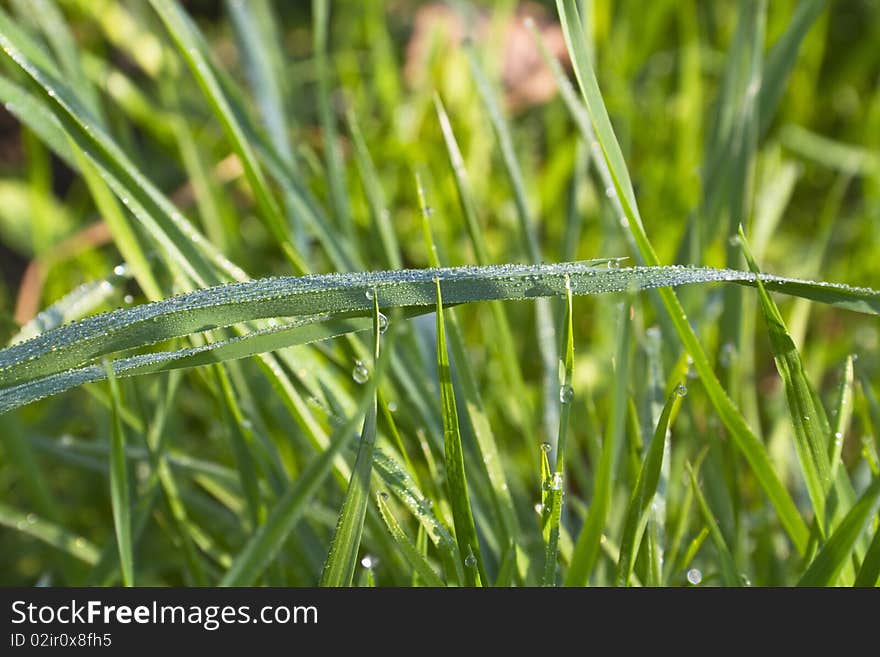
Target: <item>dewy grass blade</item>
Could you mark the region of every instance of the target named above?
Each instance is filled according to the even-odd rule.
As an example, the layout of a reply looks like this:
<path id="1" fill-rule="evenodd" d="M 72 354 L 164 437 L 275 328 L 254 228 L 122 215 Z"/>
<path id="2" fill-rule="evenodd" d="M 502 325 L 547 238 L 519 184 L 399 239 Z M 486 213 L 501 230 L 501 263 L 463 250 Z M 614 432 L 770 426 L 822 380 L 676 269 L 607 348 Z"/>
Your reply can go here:
<path id="1" fill-rule="evenodd" d="M 574 362 L 573 305 L 570 282 L 566 284 L 565 313 L 562 325 L 565 332 L 559 365 L 560 377 L 558 392 L 558 401 L 561 408 L 559 415 L 559 424 L 556 445 L 556 458 L 554 471 L 550 472 L 548 454 L 542 449 L 542 463 L 546 463 L 547 472 L 541 487 L 547 493 L 541 497 L 545 512 L 543 516 L 543 536 L 545 548 L 542 586 L 552 586 L 556 584 L 556 577 L 562 506 L 565 492 L 565 483 L 566 451 L 570 411 L 574 400 L 574 392 L 572 385 Z"/>
<path id="2" fill-rule="evenodd" d="M 806 376 L 802 359 L 787 330 L 783 319 L 775 303 L 764 288 L 762 282 L 757 280 L 758 292 L 764 317 L 767 325 L 771 347 L 778 371 L 783 381 L 795 436 L 795 446 L 820 533 L 824 535 L 827 525 L 825 510 L 825 499 L 832 480 L 828 456 L 829 424 L 824 410 Z M 740 227 L 739 236 L 743 252 L 750 268 L 755 274 L 760 272 L 751 254 L 744 233 Z"/>
<path id="3" fill-rule="evenodd" d="M 632 350 L 632 323 L 630 315 L 631 302 L 621 304 L 619 316 L 616 356 L 614 362 L 614 381 L 612 395 L 612 407 L 599 462 L 595 468 L 593 495 L 585 522 L 579 533 L 565 580 L 565 586 L 586 586 L 599 555 L 612 498 L 615 473 L 624 441 L 626 412 L 628 396 L 629 367 Z"/>
<path id="4" fill-rule="evenodd" d="M 112 405 L 112 420 L 110 462 L 110 482 L 112 511 L 123 585 L 129 587 L 134 585 L 134 562 L 133 558 L 130 486 L 125 451 L 126 438 L 120 415 L 122 401 L 118 383 L 109 365 L 105 362 Z"/>
<path id="5" fill-rule="evenodd" d="M 875 479 L 865 491 L 837 528 L 830 536 L 799 581 L 797 586 L 834 586 L 842 570 L 850 558 L 857 541 L 871 517 L 875 515 L 880 505 L 880 480 Z"/>
<path id="6" fill-rule="evenodd" d="M 660 416 L 651 442 L 645 455 L 627 511 L 621 541 L 616 582 L 616 586 L 627 586 L 638 554 L 641 540 L 648 518 L 648 512 L 658 486 L 664 457 L 664 450 L 668 428 L 686 390 L 680 383 L 667 399 Z"/>
<path id="7" fill-rule="evenodd" d="M 440 278 L 435 279 L 437 318 L 437 356 L 440 382 L 447 489 L 454 521 L 456 536 L 464 567 L 466 586 L 483 586 L 488 585 L 473 518 L 466 480 L 457 409 L 447 348 Z"/>
<path id="8" fill-rule="evenodd" d="M 385 499 L 388 493 L 380 492 L 377 498 L 377 504 L 382 518 L 388 530 L 402 553 L 420 579 L 422 585 L 432 587 L 444 587 L 445 583 L 437 574 L 417 547 L 409 538 L 399 524 Z"/>
<path id="9" fill-rule="evenodd" d="M 320 586 L 348 587 L 352 585 L 368 503 L 373 460 L 373 452 L 376 440 L 377 400 L 375 395 L 368 409 L 361 434 L 359 447 L 348 488 L 339 515 L 338 521 L 320 582 Z M 378 294 L 374 288 L 371 294 L 374 309 L 373 326 L 374 341 L 373 345 L 374 369 L 380 354 L 380 338 L 381 332 Z"/>
<path id="10" fill-rule="evenodd" d="M 248 334 L 257 341 L 249 351 L 246 342 L 233 341 L 205 348 L 219 350 L 215 355 L 192 353 L 136 356 L 125 364 L 137 373 L 166 368 L 152 363 L 187 356 L 193 365 L 250 355 L 265 347 L 266 351 L 363 328 L 361 324 L 344 316 L 369 316 L 366 292 L 376 286 L 386 308 L 428 308 L 434 304 L 434 278 L 442 280 L 448 304 L 501 299 L 526 299 L 541 296 L 564 296 L 566 275 L 570 281 L 573 296 L 717 281 L 754 285 L 757 276 L 748 272 L 672 267 L 614 269 L 581 263 L 565 263 L 552 265 L 507 265 L 311 276 L 265 279 L 205 289 L 150 304 L 105 313 L 54 329 L 23 343 L 0 350 L 0 412 L 88 381 L 100 380 L 103 376 L 97 368 L 71 372 L 45 386 L 46 392 L 16 385 L 61 373 L 110 353 L 149 345 L 174 337 L 269 317 L 300 317 L 306 325 L 322 314 L 321 322 L 334 319 L 327 314 L 343 316 L 352 325 L 330 324 L 322 328 L 297 327 L 268 329 L 266 334 Z M 760 277 L 766 289 L 820 300 L 834 305 L 875 314 L 880 310 L 880 293 L 869 289 L 803 281 L 764 275 Z"/>
<path id="11" fill-rule="evenodd" d="M 100 552 L 96 546 L 82 537 L 72 533 L 54 523 L 41 518 L 32 513 L 24 514 L 0 502 L 0 526 L 26 534 L 58 549 L 89 565 L 97 564 Z"/>
<path id="12" fill-rule="evenodd" d="M 366 383 L 356 408 L 347 422 L 334 433 L 326 449 L 310 462 L 290 485 L 271 510 L 266 521 L 249 540 L 220 581 L 219 586 L 252 586 L 282 548 L 290 533 L 296 526 L 319 488 L 332 472 L 334 461 L 342 449 L 350 443 L 357 426 L 367 414 L 376 394 L 377 382 L 386 368 L 390 350 L 387 346 L 382 352 L 374 370 L 373 376 Z M 390 327 L 384 339 L 387 344 L 393 343 L 392 334 L 396 327 Z"/>
<path id="13" fill-rule="evenodd" d="M 844 440 L 849 428 L 853 411 L 854 377 L 854 359 L 851 354 L 846 360 L 835 406 L 833 432 L 829 439 L 828 450 L 830 469 L 830 477 L 832 481 L 836 479 L 839 467 L 842 463 L 842 453 Z"/>
<path id="14" fill-rule="evenodd" d="M 686 351 L 690 354 L 697 372 L 712 403 L 738 449 L 742 452 L 763 489 L 774 506 L 782 523 L 797 549 L 802 554 L 806 551 L 809 535 L 809 530 L 788 492 L 773 468 L 764 445 L 749 427 L 743 416 L 724 391 L 678 299 L 672 289 L 659 290 L 659 295 Z M 648 266 L 659 266 L 659 260 L 647 236 L 639 214 L 628 170 L 608 116 L 588 53 L 577 9 L 573 0 L 557 0 L 557 8 L 568 48 L 601 152 L 613 182 L 613 195 L 620 201 L 622 225 L 633 238 L 639 254 Z"/>

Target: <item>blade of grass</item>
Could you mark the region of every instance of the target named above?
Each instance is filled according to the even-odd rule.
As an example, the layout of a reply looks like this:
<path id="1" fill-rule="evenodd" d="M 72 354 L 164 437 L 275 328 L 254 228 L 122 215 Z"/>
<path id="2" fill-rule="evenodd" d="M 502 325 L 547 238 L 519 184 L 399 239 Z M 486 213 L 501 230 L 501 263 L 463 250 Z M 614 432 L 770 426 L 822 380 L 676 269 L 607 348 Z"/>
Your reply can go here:
<path id="1" fill-rule="evenodd" d="M 718 523 L 703 494 L 697 479 L 697 473 L 690 463 L 686 464 L 693 492 L 702 516 L 719 556 L 722 581 L 727 586 L 736 587 L 741 586 L 742 583 L 737 570 L 735 560 L 725 540 Z"/>
<path id="2" fill-rule="evenodd" d="M 806 376 L 802 359 L 787 330 L 783 319 L 776 305 L 759 279 L 757 282 L 762 311 L 767 325 L 770 342 L 777 368 L 783 381 L 795 436 L 795 444 L 807 488 L 816 518 L 820 534 L 824 535 L 827 528 L 827 520 L 825 510 L 825 499 L 832 480 L 827 449 L 830 434 L 828 421 L 823 408 Z M 759 270 L 752 256 L 743 231 L 740 226 L 739 235 L 742 249 L 751 270 L 757 274 Z"/>
<path id="3" fill-rule="evenodd" d="M 837 528 L 830 536 L 798 582 L 798 586 L 818 587 L 818 586 L 835 586 L 838 576 L 850 558 L 854 547 L 870 518 L 875 514 L 880 506 L 880 480 L 874 480 L 851 509 Z"/>
<path id="4" fill-rule="evenodd" d="M 375 395 L 368 409 L 361 434 L 357 457 L 343 504 L 320 581 L 320 586 L 351 586 L 356 566 L 368 501 L 373 461 L 373 451 L 376 439 L 377 401 Z M 381 332 L 378 293 L 373 289 L 371 296 L 374 310 L 373 325 L 374 342 L 373 347 L 374 364 L 378 361 L 380 349 L 380 338 Z"/>
<path id="5" fill-rule="evenodd" d="M 132 526 L 130 494 L 130 487 L 125 452 L 126 439 L 119 410 L 122 405 L 121 394 L 117 380 L 108 364 L 105 363 L 111 401 L 112 418 L 110 464 L 110 482 L 112 510 L 116 540 L 119 556 L 123 586 L 129 587 L 134 586 L 134 565 L 132 541 Z"/>
<path id="6" fill-rule="evenodd" d="M 422 585 L 430 587 L 445 587 L 443 580 L 439 577 L 415 544 L 409 538 L 399 524 L 383 496 L 388 493 L 380 493 L 377 497 L 377 504 L 382 518 L 388 530 L 402 553 L 420 579 Z"/>
<path id="7" fill-rule="evenodd" d="M 685 389 L 680 383 L 668 397 L 662 409 L 651 443 L 646 452 L 628 508 L 620 545 L 620 554 L 616 579 L 616 586 L 627 586 L 639 551 L 639 547 L 648 517 L 648 511 L 659 484 L 667 432 L 673 416 L 676 415 Z"/>
<path id="8" fill-rule="evenodd" d="M 466 585 L 471 586 L 487 585 L 489 581 L 486 576 L 472 513 L 465 473 L 457 408 L 452 380 L 452 374 L 446 344 L 446 330 L 444 321 L 440 278 L 435 278 L 437 318 L 437 358 L 439 371 L 447 488 L 454 521 L 456 536 L 464 567 Z"/>
<path id="9" fill-rule="evenodd" d="M 875 533 L 855 580 L 854 587 L 875 587 L 880 577 L 880 530 L 875 529 Z"/>
<path id="10" fill-rule="evenodd" d="M 560 405 L 559 424 L 556 445 L 556 459 L 554 472 L 550 473 L 548 453 L 542 449 L 542 464 L 546 469 L 546 474 L 543 478 L 542 489 L 546 494 L 541 496 L 543 508 L 548 510 L 543 513 L 544 565 L 542 579 L 542 586 L 554 586 L 556 582 L 561 517 L 564 494 L 564 484 L 569 417 L 574 395 L 572 384 L 574 364 L 573 308 L 570 280 L 566 287 L 565 312 L 562 325 L 565 331 L 563 345 L 560 351 L 558 399 Z"/>
<path id="11" fill-rule="evenodd" d="M 39 517 L 32 513 L 25 514 L 0 502 L 0 525 L 32 537 L 52 546 L 89 565 L 97 564 L 100 552 L 94 544 L 54 523 Z"/>

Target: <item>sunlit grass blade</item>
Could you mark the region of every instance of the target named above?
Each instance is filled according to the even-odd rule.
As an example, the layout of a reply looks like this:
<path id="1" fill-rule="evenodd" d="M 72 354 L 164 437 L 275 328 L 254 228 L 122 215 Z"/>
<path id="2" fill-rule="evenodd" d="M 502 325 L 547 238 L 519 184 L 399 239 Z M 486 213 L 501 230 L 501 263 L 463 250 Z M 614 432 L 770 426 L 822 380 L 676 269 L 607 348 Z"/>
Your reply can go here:
<path id="1" fill-rule="evenodd" d="M 809 532 L 792 499 L 773 467 L 764 445 L 749 427 L 742 415 L 724 391 L 675 293 L 669 289 L 659 290 L 659 295 L 684 347 L 693 360 L 694 368 L 699 376 L 714 407 L 737 447 L 744 455 L 765 493 L 773 504 L 782 523 L 799 552 L 804 553 L 807 547 Z M 557 0 L 557 8 L 575 71 L 597 140 L 612 180 L 614 196 L 619 200 L 622 213 L 621 224 L 631 235 L 639 254 L 647 265 L 659 265 L 659 260 L 647 236 L 637 207 L 630 177 L 619 145 L 606 110 L 587 49 L 574 0 Z"/>
<path id="2" fill-rule="evenodd" d="M 830 436 L 828 421 L 824 410 L 807 378 L 801 357 L 788 332 L 779 310 L 759 280 L 757 284 L 762 311 L 767 325 L 771 347 L 778 371 L 783 381 L 795 436 L 795 445 L 819 529 L 823 535 L 827 525 L 825 514 L 825 499 L 832 480 L 827 447 Z M 740 227 L 739 236 L 743 252 L 750 268 L 755 273 L 760 272 L 747 244 L 744 232 Z"/>
<path id="3" fill-rule="evenodd" d="M 436 573 L 424 556 L 406 534 L 394 516 L 388 504 L 382 496 L 388 493 L 380 493 L 376 501 L 382 518 L 392 537 L 408 562 L 420 579 L 422 585 L 432 587 L 444 587 L 445 583 Z"/>
<path id="4" fill-rule="evenodd" d="M 833 431 L 829 441 L 828 449 L 830 468 L 830 476 L 833 481 L 836 477 L 839 467 L 842 463 L 842 453 L 844 440 L 848 432 L 853 412 L 854 378 L 854 359 L 851 354 L 845 361 L 843 375 L 839 386 L 837 400 L 835 406 Z"/>
<path id="5" fill-rule="evenodd" d="M 628 585 L 639 549 L 642 537 L 648 518 L 648 512 L 659 483 L 664 456 L 666 437 L 672 417 L 676 414 L 682 398 L 682 388 L 677 386 L 667 399 L 660 416 L 652 439 L 644 458 L 627 511 L 620 547 L 620 556 L 616 578 L 616 583 L 619 587 Z"/>
<path id="6" fill-rule="evenodd" d="M 622 304 L 619 312 L 616 354 L 614 361 L 614 381 L 612 391 L 611 414 L 607 425 L 599 463 L 595 467 L 593 494 L 585 522 L 579 533 L 565 580 L 565 586 L 586 586 L 599 555 L 613 493 L 614 475 L 623 446 L 625 431 L 625 420 L 628 396 L 629 367 L 632 351 L 632 322 L 630 317 L 631 303 Z"/>
<path id="7" fill-rule="evenodd" d="M 837 528 L 829 537 L 798 582 L 798 586 L 834 586 L 840 573 L 850 558 L 856 542 L 863 531 L 870 518 L 876 514 L 880 503 L 880 480 L 874 480 L 851 509 Z"/>
<path id="8" fill-rule="evenodd" d="M 116 540 L 119 556 L 123 586 L 134 586 L 134 562 L 133 555 L 130 486 L 125 452 L 126 438 L 120 415 L 122 400 L 118 382 L 109 366 L 105 362 L 112 405 L 112 417 L 110 463 L 110 482 L 112 510 Z"/>
<path id="9" fill-rule="evenodd" d="M 447 488 L 454 521 L 456 536 L 464 567 L 465 583 L 470 586 L 488 585 L 471 508 L 465 472 L 457 408 L 451 370 L 446 343 L 446 330 L 444 321 L 440 278 L 435 281 L 437 316 L 437 355 L 440 383 Z"/>
<path id="10" fill-rule="evenodd" d="M 700 487 L 695 469 L 688 463 L 687 468 L 691 483 L 692 489 L 704 522 L 709 531 L 710 536 L 718 554 L 722 580 L 726 586 L 740 586 L 742 582 L 738 573 L 735 560 L 726 541 L 719 525 Z"/>
<path id="11" fill-rule="evenodd" d="M 375 396 L 368 409 L 361 434 L 357 456 L 331 544 L 320 582 L 320 586 L 351 586 L 357 563 L 357 559 L 369 497 L 370 484 L 373 462 L 373 451 L 376 439 L 377 401 Z M 374 341 L 373 345 L 374 367 L 379 357 L 381 332 L 378 294 L 374 289 L 371 294 L 374 308 L 373 327 Z"/>

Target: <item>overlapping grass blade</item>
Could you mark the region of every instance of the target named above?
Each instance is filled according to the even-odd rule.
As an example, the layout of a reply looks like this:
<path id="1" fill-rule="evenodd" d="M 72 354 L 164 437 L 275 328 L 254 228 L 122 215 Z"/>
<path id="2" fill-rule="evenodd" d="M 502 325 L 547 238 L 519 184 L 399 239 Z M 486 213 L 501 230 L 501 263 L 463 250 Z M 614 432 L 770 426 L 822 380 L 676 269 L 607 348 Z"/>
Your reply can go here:
<path id="1" fill-rule="evenodd" d="M 220 581 L 220 586 L 242 586 L 253 585 L 283 546 L 291 531 L 295 528 L 318 489 L 331 473 L 334 461 L 342 449 L 350 443 L 357 426 L 367 414 L 375 396 L 377 383 L 385 369 L 391 349 L 385 348 L 376 364 L 373 375 L 365 385 L 355 410 L 344 424 L 335 431 L 327 447 L 309 463 L 285 491 L 271 510 L 265 523 L 261 525 L 237 556 Z M 386 342 L 393 341 L 386 337 Z"/>
<path id="2" fill-rule="evenodd" d="M 558 400 L 561 408 L 559 415 L 559 424 L 556 445 L 556 460 L 554 469 L 551 473 L 549 466 L 549 456 L 546 450 L 542 450 L 542 465 L 546 472 L 542 478 L 542 518 L 543 524 L 542 531 L 545 547 L 542 586 L 556 585 L 556 577 L 562 508 L 565 491 L 566 452 L 570 411 L 574 400 L 574 391 L 572 386 L 574 359 L 573 302 L 570 281 L 566 287 L 565 312 L 562 326 L 564 331 L 564 342 L 560 351 Z"/>
<path id="3" fill-rule="evenodd" d="M 875 479 L 852 507 L 835 531 L 830 536 L 798 582 L 798 586 L 834 586 L 838 577 L 850 558 L 854 547 L 869 520 L 876 514 L 880 503 L 880 480 Z"/>
<path id="4" fill-rule="evenodd" d="M 474 523 L 465 472 L 457 405 L 453 388 L 452 375 L 446 344 L 446 336 L 440 278 L 435 278 L 437 317 L 437 355 L 440 383 L 447 490 L 452 511 L 458 545 L 463 561 L 465 576 L 465 583 L 470 586 L 487 585 L 488 583 Z"/>
<path id="5" fill-rule="evenodd" d="M 8 409 L 104 376 L 95 367 L 59 374 L 93 359 L 118 351 L 142 347 L 167 339 L 263 318 L 286 316 L 300 316 L 302 325 L 270 329 L 243 339 L 178 353 L 139 356 L 126 361 L 118 372 L 141 373 L 166 369 L 166 362 L 177 360 L 180 367 L 236 358 L 363 328 L 363 324 L 349 318 L 369 313 L 367 291 L 375 287 L 383 300 L 383 307 L 424 308 L 433 304 L 433 278 L 443 280 L 448 304 L 497 299 L 515 299 L 565 295 L 566 280 L 570 281 L 572 294 L 591 294 L 724 280 L 754 286 L 755 274 L 725 270 L 679 268 L 604 268 L 582 263 L 565 263 L 554 265 L 508 265 L 347 274 L 316 275 L 300 278 L 274 278 L 199 290 L 163 301 L 113 311 L 55 329 L 0 351 L 0 409 Z M 880 305 L 880 294 L 870 289 L 801 281 L 765 275 L 761 279 L 766 289 L 808 297 L 821 297 L 832 304 L 877 314 Z M 342 322 L 310 327 L 314 322 L 332 320 L 328 313 L 343 316 Z M 39 385 L 38 378 L 60 375 Z"/>
<path id="6" fill-rule="evenodd" d="M 195 27 L 179 5 L 169 0 L 151 0 L 151 4 L 166 26 L 182 57 L 189 67 L 217 119 L 223 127 L 234 151 L 239 158 L 265 224 L 278 242 L 291 265 L 297 273 L 305 273 L 307 268 L 290 240 L 288 227 L 277 203 L 271 192 L 255 153 L 214 74 L 203 48 L 203 43 Z"/>
<path id="7" fill-rule="evenodd" d="M 876 531 L 855 579 L 854 586 L 859 587 L 876 587 L 880 576 L 880 530 L 874 530 Z"/>
<path id="8" fill-rule="evenodd" d="M 388 493 L 380 493 L 377 498 L 377 504 L 382 518 L 389 532 L 406 559 L 420 579 L 422 585 L 432 587 L 441 587 L 445 586 L 444 582 L 437 574 L 416 545 L 408 537 L 394 516 L 388 504 L 382 496 Z"/>
<path id="9" fill-rule="evenodd" d="M 110 483 L 112 512 L 123 586 L 134 586 L 134 566 L 132 536 L 132 525 L 130 487 L 125 451 L 126 439 L 120 413 L 122 401 L 118 382 L 109 365 L 105 362 L 112 405 L 112 417 L 110 463 Z"/>
<path id="10" fill-rule="evenodd" d="M 720 418 L 730 433 L 735 445 L 742 452 L 765 493 L 772 502 L 782 523 L 799 552 L 804 553 L 807 547 L 809 532 L 793 501 L 773 468 L 764 445 L 749 427 L 742 415 L 729 398 L 718 380 L 681 304 L 672 289 L 659 290 L 659 295 L 684 347 L 693 360 L 694 366 Z M 659 260 L 646 234 L 638 209 L 628 171 L 604 104 L 587 50 L 574 0 L 557 0 L 557 7 L 567 44 L 595 134 L 613 183 L 613 194 L 620 202 L 622 226 L 630 233 L 640 256 L 647 265 L 659 265 Z"/>
<path id="11" fill-rule="evenodd" d="M 648 519 L 648 512 L 659 483 L 663 463 L 667 432 L 672 418 L 676 413 L 682 398 L 682 388 L 680 383 L 668 397 L 664 405 L 651 442 L 646 452 L 627 511 L 621 542 L 616 582 L 619 587 L 628 585 L 639 549 L 644 529 Z"/>
<path id="12" fill-rule="evenodd" d="M 375 395 L 368 409 L 361 434 L 358 452 L 347 491 L 339 513 L 339 517 L 321 579 L 320 586 L 351 586 L 357 563 L 357 559 L 368 503 L 373 460 L 373 452 L 376 440 L 377 400 Z M 380 348 L 380 317 L 377 292 L 373 290 L 371 295 L 374 307 L 373 327 L 374 339 L 374 365 L 378 361 Z"/>

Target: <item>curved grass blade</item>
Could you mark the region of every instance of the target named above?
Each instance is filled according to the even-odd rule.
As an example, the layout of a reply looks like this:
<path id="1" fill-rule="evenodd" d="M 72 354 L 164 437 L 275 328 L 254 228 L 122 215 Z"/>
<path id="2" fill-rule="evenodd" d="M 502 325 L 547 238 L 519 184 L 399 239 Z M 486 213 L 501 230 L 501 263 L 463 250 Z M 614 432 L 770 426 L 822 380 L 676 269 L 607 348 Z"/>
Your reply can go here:
<path id="1" fill-rule="evenodd" d="M 667 288 L 658 292 L 668 315 L 685 349 L 693 359 L 694 367 L 723 423 L 727 428 L 735 445 L 743 454 L 762 488 L 774 506 L 782 523 L 800 554 L 806 553 L 809 537 L 809 530 L 785 487 L 773 468 L 765 446 L 749 427 L 743 416 L 730 399 L 721 385 L 675 293 Z M 659 265 L 659 260 L 646 234 L 638 209 L 630 177 L 619 145 L 606 110 L 588 52 L 574 0 L 557 0 L 557 8 L 569 52 L 601 153 L 613 183 L 612 194 L 619 202 L 621 226 L 625 227 L 644 263 L 650 266 Z"/>
<path id="2" fill-rule="evenodd" d="M 100 551 L 96 546 L 82 537 L 39 517 L 32 513 L 25 514 L 0 502 L 0 525 L 35 538 L 64 552 L 89 565 L 95 565 L 99 559 Z"/>
<path id="3" fill-rule="evenodd" d="M 724 270 L 671 267 L 609 269 L 581 263 L 564 263 L 552 265 L 507 265 L 349 274 L 335 274 L 265 279 L 199 290 L 158 302 L 105 313 L 54 329 L 23 343 L 0 350 L 0 408 L 6 409 L 102 376 L 95 371 L 70 373 L 71 381 L 63 385 L 56 381 L 44 394 L 36 396 L 32 386 L 18 389 L 15 385 L 66 371 L 93 359 L 118 351 L 141 347 L 175 337 L 262 318 L 286 316 L 312 317 L 323 313 L 365 315 L 369 309 L 366 291 L 376 287 L 385 307 L 423 308 L 433 305 L 433 278 L 443 281 L 448 304 L 498 299 L 522 299 L 540 296 L 564 296 L 567 275 L 574 295 L 593 294 L 716 281 L 755 285 L 756 274 Z M 874 314 L 880 307 L 880 293 L 869 289 L 807 282 L 765 275 L 760 276 L 766 289 L 806 295 L 818 290 L 835 305 L 850 307 L 853 300 L 865 305 Z M 294 337 L 298 327 L 291 327 L 291 336 L 281 337 L 285 328 L 278 329 L 276 337 L 264 337 L 266 350 L 319 338 L 321 331 L 309 338 L 310 329 L 299 327 L 302 336 Z M 150 372 L 150 354 L 130 365 Z M 187 353 L 199 364 L 224 359 Z M 229 349 L 250 356 L 236 342 Z M 324 336 L 339 334 L 328 328 Z"/>
<path id="4" fill-rule="evenodd" d="M 850 510 L 837 528 L 830 536 L 799 581 L 798 586 L 818 587 L 818 586 L 834 586 L 839 575 L 851 556 L 854 546 L 869 520 L 877 511 L 880 506 L 880 480 L 875 479 Z"/>
<path id="5" fill-rule="evenodd" d="M 380 493 L 377 497 L 377 503 L 380 514 L 389 532 L 406 559 L 420 578 L 422 585 L 430 587 L 444 587 L 445 583 L 436 573 L 419 549 L 409 538 L 399 524 L 383 496 L 387 496 L 387 493 Z"/>
<path id="6" fill-rule="evenodd" d="M 639 548 L 648 517 L 648 512 L 659 483 L 664 457 L 664 450 L 667 432 L 672 418 L 676 413 L 682 398 L 682 386 L 678 385 L 669 396 L 662 410 L 650 445 L 645 455 L 627 511 L 620 547 L 620 554 L 616 579 L 616 586 L 628 586 Z"/>
<path id="7" fill-rule="evenodd" d="M 339 514 L 339 518 L 331 544 L 320 582 L 320 586 L 348 587 L 352 585 L 368 502 L 373 460 L 373 451 L 376 439 L 377 399 L 375 395 L 368 409 L 361 434 L 359 447 L 348 488 Z M 372 296 L 374 310 L 373 325 L 374 340 L 373 347 L 374 364 L 378 360 L 380 348 L 380 316 L 378 302 L 378 295 L 374 289 Z"/>
<path id="8" fill-rule="evenodd" d="M 435 278 L 437 317 L 437 357 L 439 370 L 447 489 L 453 516 L 457 541 L 463 561 L 465 576 L 465 584 L 469 586 L 482 586 L 488 584 L 471 509 L 466 479 L 457 408 L 452 380 L 452 374 L 446 344 L 446 333 L 444 320 L 440 278 Z"/>
<path id="9" fill-rule="evenodd" d="M 130 487 L 126 460 L 125 447 L 126 440 L 120 414 L 122 403 L 118 382 L 109 365 L 105 362 L 112 406 L 112 423 L 110 461 L 110 477 L 111 499 L 115 533 L 119 556 L 123 586 L 134 586 L 134 568 L 132 538 L 132 523 L 129 491 Z"/>
<path id="10" fill-rule="evenodd" d="M 783 381 L 795 436 L 795 445 L 820 534 L 824 535 L 827 527 L 825 508 L 826 495 L 832 480 L 827 447 L 830 434 L 828 421 L 824 410 L 807 378 L 802 359 L 786 327 L 778 308 L 765 289 L 762 282 L 757 280 L 758 292 L 762 310 L 767 325 L 771 346 L 778 371 Z M 750 251 L 743 231 L 740 226 L 739 235 L 741 246 L 749 267 L 754 273 L 760 273 Z"/>

